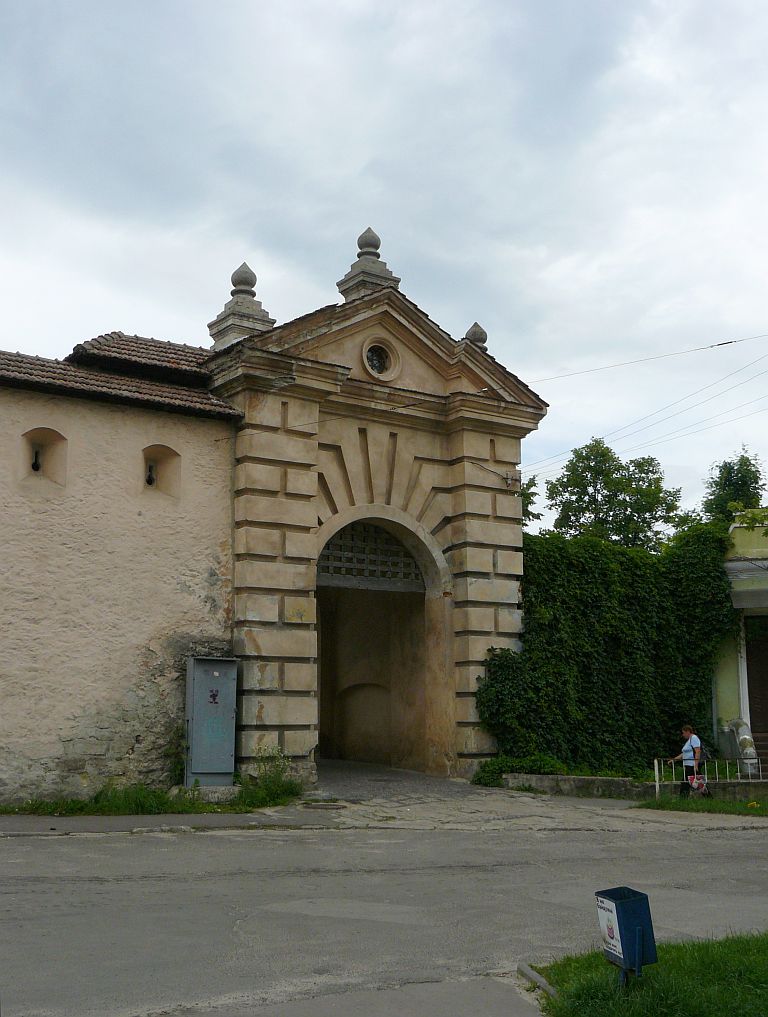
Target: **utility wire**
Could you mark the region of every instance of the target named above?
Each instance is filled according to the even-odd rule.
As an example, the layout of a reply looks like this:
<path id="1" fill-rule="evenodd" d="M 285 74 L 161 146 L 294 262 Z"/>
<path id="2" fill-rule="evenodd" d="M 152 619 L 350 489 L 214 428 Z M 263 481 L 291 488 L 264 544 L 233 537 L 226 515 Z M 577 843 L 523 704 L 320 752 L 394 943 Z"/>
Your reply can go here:
<path id="1" fill-rule="evenodd" d="M 650 443 L 643 443 L 622 451 L 627 452 L 642 448 L 645 449 L 654 447 L 681 438 L 688 437 L 731 423 L 739 421 L 760 413 L 768 412 L 768 407 L 763 408 L 734 418 L 729 419 L 684 433 L 672 432 L 670 436 Z M 537 479 L 547 480 L 557 475 L 558 470 L 540 475 Z"/>
<path id="2" fill-rule="evenodd" d="M 681 434 L 650 443 L 636 446 L 635 448 L 650 448 L 656 445 L 665 443 L 666 441 L 677 440 L 675 438 L 692 436 L 714 428 L 745 419 L 754 415 L 768 411 L 768 406 L 761 409 L 753 411 L 749 413 L 714 424 L 683 434 Z"/>
<path id="3" fill-rule="evenodd" d="M 695 426 L 691 424 L 677 431 L 669 432 L 667 436 L 663 436 L 651 442 L 644 442 L 626 449 L 619 450 L 625 453 L 641 449 L 651 448 L 656 445 L 665 443 L 679 438 L 691 436 L 720 426 L 734 422 L 768 411 L 768 406 L 746 414 L 704 427 L 693 430 L 686 429 Z M 537 476 L 537 479 L 545 481 L 554 477 L 558 474 L 560 466 Z M 732 412 L 742 406 L 746 406 L 759 400 L 755 399 L 731 408 L 723 413 Z M 714 420 L 721 413 L 697 422 L 697 424 L 709 420 Z M 768 398 L 764 396 L 759 398 Z"/>
<path id="4" fill-rule="evenodd" d="M 531 384 L 539 384 L 544 382 L 567 378 L 649 362 L 661 359 L 681 356 L 725 346 L 738 344 L 768 337 L 768 333 L 764 333 L 747 337 L 722 341 L 702 346 L 628 361 L 605 365 L 599 367 L 566 373 L 534 380 Z"/>
<path id="5" fill-rule="evenodd" d="M 621 427 L 607 433 L 604 438 L 610 437 L 625 429 L 650 418 L 690 398 L 713 387 L 746 370 L 755 364 L 768 358 L 768 354 L 764 354 L 740 368 L 729 373 L 717 380 L 691 392 L 684 396 L 656 410 Z M 709 400 L 704 400 L 689 407 L 685 410 L 679 412 L 685 412 L 698 406 Z M 740 384 L 744 384 L 767 372 L 760 372 Z M 726 393 L 720 392 L 711 398 L 715 398 Z M 653 424 L 649 425 L 649 427 L 656 426 Z M 726 389 L 725 392 L 732 390 Z M 656 421 L 657 424 L 662 421 Z M 739 386 L 731 386 L 734 388 Z M 627 435 L 622 436 L 627 438 Z"/>
<path id="6" fill-rule="evenodd" d="M 634 420 L 601 436 L 602 440 L 615 435 L 638 423 L 645 421 L 672 407 L 716 386 L 747 369 L 755 364 L 768 358 L 768 354 L 764 354 L 740 368 L 725 375 L 706 385 L 694 390 L 686 395 L 667 404 L 652 412 Z M 622 436 L 621 440 L 644 430 L 649 429 L 666 420 L 704 404 L 768 372 L 762 371 L 704 400 L 699 401 L 676 413 Z M 570 455 L 575 450 L 571 448 L 554 455 L 538 460 L 521 468 L 522 472 L 528 472 L 536 466 L 553 463 Z"/>
<path id="7" fill-rule="evenodd" d="M 700 424 L 752 404 L 767 397 L 764 395 L 736 405 L 702 420 L 691 422 L 678 428 L 673 432 L 668 432 L 668 434 L 677 433 L 690 427 L 695 427 Z M 710 402 L 731 389 L 727 389 L 724 393 L 719 393 L 688 408 L 679 412 L 665 417 L 651 425 L 632 431 L 617 440 L 623 441 L 639 433 L 680 415 L 680 413 L 686 413 L 697 406 L 700 406 Z M 666 435 L 649 436 L 649 440 L 656 441 Z M 623 449 L 623 451 L 629 451 L 632 449 Z M 765 375 L 768 371 L 760 372 Z M 642 447 L 637 445 L 632 448 Z M 753 376 L 758 377 L 759 375 Z"/>

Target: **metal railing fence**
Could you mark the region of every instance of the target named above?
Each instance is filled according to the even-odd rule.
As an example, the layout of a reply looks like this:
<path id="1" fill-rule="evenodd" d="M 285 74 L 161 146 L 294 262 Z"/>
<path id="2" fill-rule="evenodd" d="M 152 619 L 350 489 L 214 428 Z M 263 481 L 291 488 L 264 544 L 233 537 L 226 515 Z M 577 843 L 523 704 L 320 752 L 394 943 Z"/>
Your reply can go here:
<path id="1" fill-rule="evenodd" d="M 708 759 L 699 765 L 699 769 L 708 783 L 723 781 L 763 781 L 762 759 L 756 756 L 748 758 L 726 758 Z M 666 759 L 656 758 L 654 762 L 654 775 L 656 787 L 656 796 L 659 797 L 662 783 L 681 783 L 685 778 L 685 770 L 681 761 L 669 763 Z"/>

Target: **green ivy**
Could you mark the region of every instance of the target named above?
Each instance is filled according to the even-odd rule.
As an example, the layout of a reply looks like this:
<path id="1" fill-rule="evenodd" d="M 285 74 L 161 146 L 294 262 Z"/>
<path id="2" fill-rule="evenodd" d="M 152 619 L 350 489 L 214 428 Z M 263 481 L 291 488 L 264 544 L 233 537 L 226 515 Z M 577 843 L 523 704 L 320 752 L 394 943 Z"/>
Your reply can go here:
<path id="1" fill-rule="evenodd" d="M 567 538 L 557 533 L 525 536 L 524 633 L 522 651 L 492 650 L 477 695 L 478 712 L 485 726 L 497 739 L 501 753 L 517 757 L 545 753 L 570 765 L 632 772 L 654 757 L 678 748 L 680 725 L 687 722 L 706 732 L 711 720 L 711 683 L 719 646 L 738 624 L 722 562 L 728 534 L 716 524 L 698 524 L 671 540 L 660 553 L 623 547 L 592 537 Z"/>

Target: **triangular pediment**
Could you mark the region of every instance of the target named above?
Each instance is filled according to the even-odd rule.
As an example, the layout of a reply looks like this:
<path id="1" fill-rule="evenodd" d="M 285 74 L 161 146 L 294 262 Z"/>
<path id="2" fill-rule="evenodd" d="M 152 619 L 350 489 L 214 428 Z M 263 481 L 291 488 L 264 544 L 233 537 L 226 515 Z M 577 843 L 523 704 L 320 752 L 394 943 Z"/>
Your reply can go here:
<path id="1" fill-rule="evenodd" d="M 349 381 L 370 383 L 442 396 L 458 393 L 478 394 L 545 410 L 546 404 L 535 393 L 478 345 L 466 340 L 456 341 L 399 291 L 389 289 L 340 305 L 333 305 L 246 340 L 247 345 L 300 358 L 349 368 Z"/>

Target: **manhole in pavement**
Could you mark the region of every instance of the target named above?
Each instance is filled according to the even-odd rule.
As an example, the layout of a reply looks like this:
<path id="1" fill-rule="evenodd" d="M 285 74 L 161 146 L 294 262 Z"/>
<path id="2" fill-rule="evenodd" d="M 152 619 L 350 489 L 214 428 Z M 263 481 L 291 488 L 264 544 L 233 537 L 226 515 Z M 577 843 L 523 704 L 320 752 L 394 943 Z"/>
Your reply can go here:
<path id="1" fill-rule="evenodd" d="M 328 802 L 319 801 L 315 802 L 303 802 L 303 808 L 325 810 L 338 809 L 342 809 L 346 808 L 346 804 L 341 802 Z"/>

